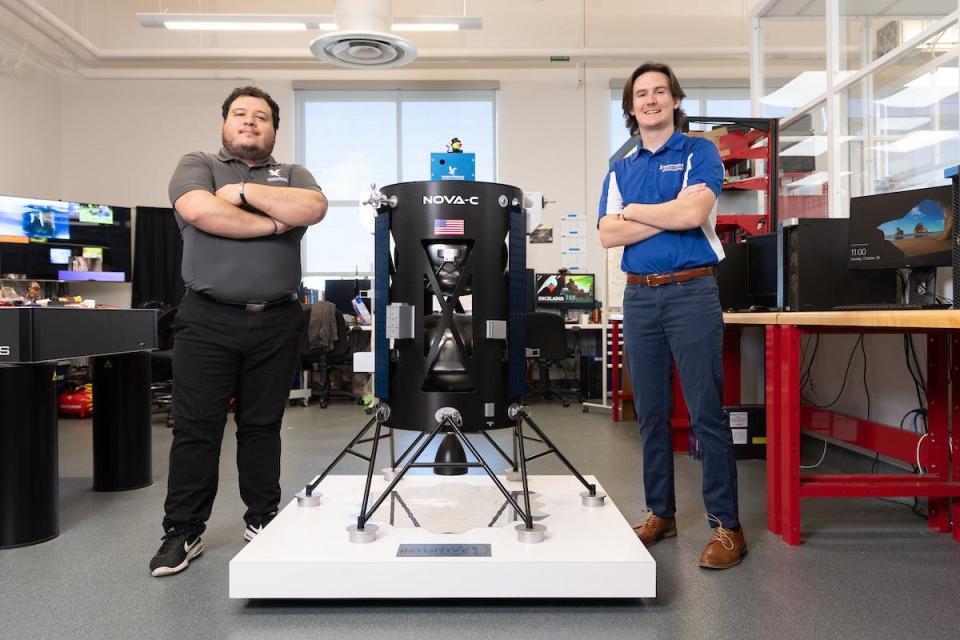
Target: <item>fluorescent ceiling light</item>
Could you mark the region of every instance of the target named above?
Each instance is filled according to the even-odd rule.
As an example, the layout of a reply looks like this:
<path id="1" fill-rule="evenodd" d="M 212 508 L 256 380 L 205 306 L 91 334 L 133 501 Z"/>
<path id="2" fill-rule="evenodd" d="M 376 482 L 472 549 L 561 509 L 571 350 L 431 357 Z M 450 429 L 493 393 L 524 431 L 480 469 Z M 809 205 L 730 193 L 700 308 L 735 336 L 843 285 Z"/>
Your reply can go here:
<path id="1" fill-rule="evenodd" d="M 802 156 L 806 157 L 813 156 L 817 156 L 827 151 L 828 145 L 828 138 L 824 135 L 818 135 L 816 136 L 808 136 L 796 144 L 780 152 L 780 156 Z M 838 144 L 846 143 L 854 139 L 854 136 L 838 136 Z"/>
<path id="2" fill-rule="evenodd" d="M 404 31 L 409 32 L 450 32 L 459 31 L 460 25 L 453 23 L 438 23 L 434 24 L 422 23 L 402 23 L 394 22 L 391 27 L 391 30 L 400 32 Z"/>
<path id="3" fill-rule="evenodd" d="M 224 21 L 220 22 L 174 21 L 166 21 L 163 26 L 170 30 L 199 31 L 203 30 L 220 31 L 306 31 L 307 27 L 304 23 L 285 22 L 281 23 L 243 22 L 234 22 Z"/>
<path id="4" fill-rule="evenodd" d="M 957 131 L 931 130 L 925 131 L 916 131 L 896 141 L 883 145 L 877 146 L 876 149 L 882 151 L 904 153 L 935 145 L 941 142 L 957 138 Z"/>
<path id="5" fill-rule="evenodd" d="M 780 152 L 780 156 L 816 156 L 824 153 L 827 149 L 827 136 L 812 136 Z"/>
<path id="6" fill-rule="evenodd" d="M 828 172 L 823 171 L 811 174 L 793 182 L 786 184 L 785 187 L 790 188 L 795 188 L 815 186 L 819 186 L 827 182 L 829 176 Z"/>
<path id="7" fill-rule="evenodd" d="M 923 116 L 909 117 L 889 116 L 878 118 L 878 128 L 883 131 L 910 131 L 919 127 L 927 125 L 932 118 Z"/>
<path id="8" fill-rule="evenodd" d="M 149 28 L 164 28 L 176 30 L 218 30 L 273 31 L 312 30 L 337 31 L 336 17 L 332 15 L 254 14 L 151 13 L 137 13 L 137 18 L 141 26 Z M 464 30 L 482 29 L 482 19 L 478 17 L 452 16 L 417 16 L 415 17 L 394 17 L 392 27 L 394 31 L 449 32 Z"/>
<path id="9" fill-rule="evenodd" d="M 786 188 L 790 188 L 811 187 L 820 186 L 828 182 L 829 178 L 828 172 L 823 171 L 819 172 L 813 173 L 795 181 L 785 185 Z M 844 171 L 839 173 L 841 178 L 851 175 L 850 171 Z"/>
<path id="10" fill-rule="evenodd" d="M 906 84 L 904 89 L 888 97 L 876 101 L 877 103 L 888 107 L 905 108 L 919 108 L 928 107 L 960 91 L 960 67 L 941 67 L 930 73 L 924 74 L 918 78 Z"/>
<path id="11" fill-rule="evenodd" d="M 761 98 L 760 103 L 770 106 L 791 108 L 796 109 L 825 94 L 827 88 L 826 71 L 804 71 L 781 88 Z M 842 71 L 837 74 L 838 82 L 851 75 L 854 71 Z"/>

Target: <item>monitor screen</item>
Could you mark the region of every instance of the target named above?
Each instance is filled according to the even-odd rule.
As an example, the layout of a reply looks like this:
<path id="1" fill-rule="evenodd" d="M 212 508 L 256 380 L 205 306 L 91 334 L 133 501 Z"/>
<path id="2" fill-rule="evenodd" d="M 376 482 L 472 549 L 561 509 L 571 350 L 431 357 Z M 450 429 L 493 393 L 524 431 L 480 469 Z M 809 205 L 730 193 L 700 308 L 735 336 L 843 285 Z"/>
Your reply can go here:
<path id="1" fill-rule="evenodd" d="M 594 274 L 563 274 L 559 273 L 545 274 L 537 273 L 536 278 L 536 303 L 538 307 L 548 307 L 568 309 L 592 309 L 595 305 L 595 279 Z"/>
<path id="2" fill-rule="evenodd" d="M 354 315 L 355 311 L 352 305 L 353 299 L 362 292 L 367 292 L 371 287 L 371 281 L 368 279 L 327 279 L 324 284 L 324 300 L 333 303 L 344 314 Z M 368 309 L 371 308 L 369 300 L 363 300 L 367 305 Z"/>
<path id="3" fill-rule="evenodd" d="M 60 272 L 73 272 L 66 277 L 76 280 L 90 279 L 116 281 L 131 281 L 132 265 L 130 208 L 104 205 L 7 196 L 0 196 L 0 273 L 18 273 L 29 279 L 44 280 L 66 279 Z M 94 272 L 97 276 L 82 276 Z"/>
<path id="4" fill-rule="evenodd" d="M 4 196 L 0 196 L 0 241 L 6 242 L 25 243 L 31 240 L 70 239 L 69 219 L 71 203 L 56 201 Z"/>
<path id="5" fill-rule="evenodd" d="M 50 264 L 62 265 L 66 265 L 70 263 L 71 253 L 72 255 L 71 249 L 67 248 L 59 248 L 51 247 L 49 251 L 50 259 Z"/>
<path id="6" fill-rule="evenodd" d="M 848 238 L 848 269 L 884 269 L 951 266 L 952 244 L 951 186 L 937 187 L 851 198 Z"/>

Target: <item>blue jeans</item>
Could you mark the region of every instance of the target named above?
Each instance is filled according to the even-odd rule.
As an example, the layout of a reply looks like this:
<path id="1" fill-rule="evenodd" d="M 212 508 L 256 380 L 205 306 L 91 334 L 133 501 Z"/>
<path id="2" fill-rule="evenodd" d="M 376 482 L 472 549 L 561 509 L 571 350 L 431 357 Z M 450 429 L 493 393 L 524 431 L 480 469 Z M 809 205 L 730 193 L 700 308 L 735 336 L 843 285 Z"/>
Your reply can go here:
<path id="1" fill-rule="evenodd" d="M 739 528 L 736 463 L 731 433 L 728 427 L 722 405 L 722 362 L 723 322 L 716 280 L 711 275 L 684 282 L 654 287 L 627 285 L 624 296 L 624 341 L 643 447 L 643 474 L 647 505 L 656 516 L 673 517 L 676 510 L 671 426 L 669 419 L 672 407 L 672 373 L 675 360 L 694 433 L 700 442 L 703 472 L 702 493 L 707 512 L 719 518 L 725 528 Z"/>

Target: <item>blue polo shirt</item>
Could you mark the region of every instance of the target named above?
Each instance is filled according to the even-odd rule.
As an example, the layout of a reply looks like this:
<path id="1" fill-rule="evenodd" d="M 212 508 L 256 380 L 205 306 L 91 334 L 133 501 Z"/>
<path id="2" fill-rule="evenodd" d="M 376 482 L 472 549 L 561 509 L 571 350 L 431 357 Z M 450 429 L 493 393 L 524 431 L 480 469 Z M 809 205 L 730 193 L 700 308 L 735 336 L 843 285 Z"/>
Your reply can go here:
<path id="1" fill-rule="evenodd" d="M 610 214 L 617 215 L 629 204 L 658 204 L 675 199 L 683 187 L 703 183 L 719 197 L 723 178 L 723 168 L 717 147 L 707 139 L 687 136 L 676 130 L 662 147 L 653 153 L 641 147 L 613 164 L 604 181 L 599 206 L 599 217 Z M 625 272 L 642 274 L 661 273 L 715 264 L 725 257 L 722 246 L 715 232 L 715 211 L 701 227 L 682 231 L 664 231 L 652 237 L 625 247 L 621 267 Z"/>

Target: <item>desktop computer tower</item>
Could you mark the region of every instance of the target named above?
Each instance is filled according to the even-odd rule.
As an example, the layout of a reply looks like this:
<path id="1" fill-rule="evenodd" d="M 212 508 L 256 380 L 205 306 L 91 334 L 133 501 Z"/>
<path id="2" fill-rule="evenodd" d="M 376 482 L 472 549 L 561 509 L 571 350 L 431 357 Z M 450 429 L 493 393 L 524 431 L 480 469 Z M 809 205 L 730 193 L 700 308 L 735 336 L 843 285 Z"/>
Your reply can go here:
<path id="1" fill-rule="evenodd" d="M 777 251 L 777 234 L 761 234 L 747 237 L 744 242 L 722 244 L 725 257 L 717 266 L 717 278 L 721 307 L 724 311 L 771 310 L 777 306 L 777 276 L 778 272 Z"/>
<path id="2" fill-rule="evenodd" d="M 776 233 L 747 236 L 744 243 L 747 247 L 747 301 L 752 307 L 771 310 L 777 308 L 777 286 L 779 269 L 777 258 L 777 248 L 779 237 Z"/>
<path id="3" fill-rule="evenodd" d="M 745 243 L 723 243 L 723 249 L 726 257 L 717 265 L 717 279 L 721 308 L 725 311 L 736 311 L 744 309 L 750 306 L 747 300 L 747 285 L 748 275 L 747 254 L 748 248 Z"/>
<path id="4" fill-rule="evenodd" d="M 603 398 L 602 380 L 602 357 L 598 355 L 580 355 L 580 382 L 579 380 L 580 391 L 584 398 L 589 399 L 599 399 Z"/>
<path id="5" fill-rule="evenodd" d="M 777 246 L 777 261 L 781 268 L 777 284 L 777 306 L 784 311 L 826 311 L 838 305 L 892 303 L 898 302 L 898 283 L 896 270 L 848 270 L 848 218 L 793 218 L 781 222 Z"/>

